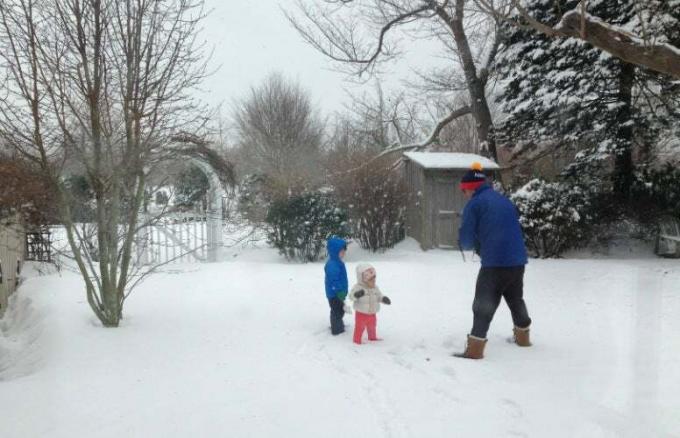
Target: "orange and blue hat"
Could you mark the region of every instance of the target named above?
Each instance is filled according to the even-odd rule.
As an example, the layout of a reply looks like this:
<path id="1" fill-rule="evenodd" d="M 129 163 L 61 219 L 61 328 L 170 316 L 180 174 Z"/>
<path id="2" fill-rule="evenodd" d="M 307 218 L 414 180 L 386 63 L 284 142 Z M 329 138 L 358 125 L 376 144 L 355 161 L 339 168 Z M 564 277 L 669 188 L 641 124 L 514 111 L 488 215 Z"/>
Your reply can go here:
<path id="1" fill-rule="evenodd" d="M 477 190 L 478 188 L 486 183 L 486 176 L 483 172 L 481 163 L 477 162 L 474 162 L 471 167 L 463 176 L 460 183 L 460 190 Z"/>

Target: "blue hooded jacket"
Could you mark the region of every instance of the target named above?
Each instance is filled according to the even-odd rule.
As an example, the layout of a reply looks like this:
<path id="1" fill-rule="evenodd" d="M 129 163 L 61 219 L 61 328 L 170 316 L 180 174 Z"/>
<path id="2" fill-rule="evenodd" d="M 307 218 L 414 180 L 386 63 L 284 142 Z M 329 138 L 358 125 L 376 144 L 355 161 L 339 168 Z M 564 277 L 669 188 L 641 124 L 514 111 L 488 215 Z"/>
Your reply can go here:
<path id="1" fill-rule="evenodd" d="M 485 184 L 478 188 L 464 208 L 462 224 L 459 233 L 459 242 L 462 249 L 477 249 L 480 255 L 482 267 L 509 267 L 522 266 L 527 263 L 527 253 L 516 207 L 509 199 L 492 189 L 489 185 Z"/>
<path id="2" fill-rule="evenodd" d="M 346 244 L 345 240 L 338 238 L 330 238 L 327 242 L 327 250 L 329 257 L 325 265 L 325 285 L 326 295 L 329 299 L 337 297 L 344 300 L 348 290 L 348 279 L 345 265 L 339 255 L 340 251 L 346 248 Z"/>

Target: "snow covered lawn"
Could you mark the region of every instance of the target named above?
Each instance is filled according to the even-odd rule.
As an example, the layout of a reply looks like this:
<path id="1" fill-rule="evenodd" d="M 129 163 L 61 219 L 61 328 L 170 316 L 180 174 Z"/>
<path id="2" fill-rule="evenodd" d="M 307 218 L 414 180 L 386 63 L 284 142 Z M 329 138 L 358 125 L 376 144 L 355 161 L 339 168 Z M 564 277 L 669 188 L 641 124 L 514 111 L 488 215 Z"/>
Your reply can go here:
<path id="1" fill-rule="evenodd" d="M 0 438 L 49 437 L 354 437 L 680 437 L 680 262 L 656 259 L 532 260 L 527 270 L 525 295 L 533 320 L 533 347 L 524 350 L 506 342 L 512 327 L 506 305 L 502 304 L 492 325 L 484 361 L 469 361 L 449 356 L 462 348 L 472 320 L 470 309 L 478 264 L 463 263 L 458 252 L 421 252 L 409 242 L 383 256 L 369 256 L 352 246 L 347 260 L 351 283 L 357 261 L 372 261 L 378 270 L 378 285 L 394 302 L 378 314 L 378 333 L 385 341 L 358 346 L 351 343 L 351 327 L 340 337 L 330 337 L 322 264 L 287 264 L 268 249 L 252 250 L 221 264 L 181 265 L 149 279 L 129 300 L 121 329 L 101 329 L 90 314 L 78 276 L 70 274 L 28 277 L 0 326 Z M 353 326 L 353 316 L 344 318 Z"/>

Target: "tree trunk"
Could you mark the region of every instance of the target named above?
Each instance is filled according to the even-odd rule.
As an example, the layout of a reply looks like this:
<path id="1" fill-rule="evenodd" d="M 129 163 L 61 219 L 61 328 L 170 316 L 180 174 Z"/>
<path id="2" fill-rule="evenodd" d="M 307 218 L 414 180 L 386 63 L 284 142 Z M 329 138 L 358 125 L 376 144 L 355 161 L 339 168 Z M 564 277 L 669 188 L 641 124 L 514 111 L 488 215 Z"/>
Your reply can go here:
<path id="1" fill-rule="evenodd" d="M 632 157 L 633 141 L 633 127 L 632 94 L 635 76 L 635 65 L 623 62 L 619 76 L 619 82 L 618 101 L 621 104 L 616 117 L 617 129 L 614 165 L 614 189 L 616 194 L 624 201 L 630 200 L 630 192 L 634 177 L 634 166 Z"/>
<path id="2" fill-rule="evenodd" d="M 466 34 L 463 19 L 466 0 L 456 0 L 454 17 L 441 7 L 436 7 L 437 15 L 446 22 L 453 34 L 461 61 L 470 98 L 470 107 L 476 122 L 476 130 L 483 149 L 487 151 L 491 158 L 498 162 L 493 122 L 485 92 L 485 81 L 479 76 Z"/>

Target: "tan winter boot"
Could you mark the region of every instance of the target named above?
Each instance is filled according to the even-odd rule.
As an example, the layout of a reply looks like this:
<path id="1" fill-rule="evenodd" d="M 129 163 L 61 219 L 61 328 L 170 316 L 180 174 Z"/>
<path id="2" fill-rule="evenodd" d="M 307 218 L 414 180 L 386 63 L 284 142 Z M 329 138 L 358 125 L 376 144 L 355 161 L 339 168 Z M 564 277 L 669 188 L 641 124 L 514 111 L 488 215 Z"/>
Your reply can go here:
<path id="1" fill-rule="evenodd" d="M 524 347 L 528 347 L 532 345 L 530 341 L 530 331 L 529 327 L 524 328 L 514 327 L 513 331 L 514 333 L 514 342 L 519 346 Z"/>
<path id="2" fill-rule="evenodd" d="M 455 353 L 454 356 L 456 357 L 472 359 L 481 359 L 484 357 L 483 354 L 487 339 L 479 338 L 468 334 L 466 348 L 463 353 Z"/>

